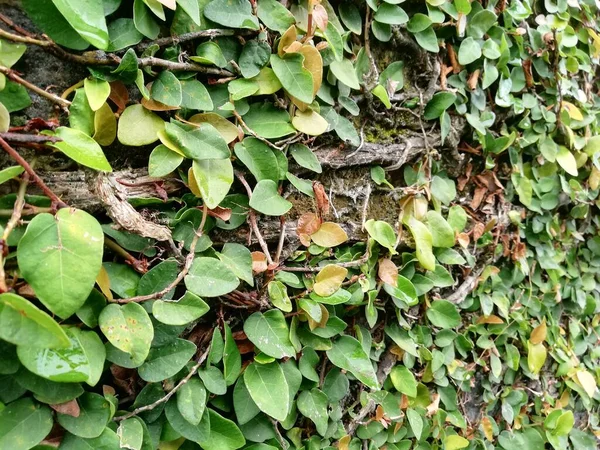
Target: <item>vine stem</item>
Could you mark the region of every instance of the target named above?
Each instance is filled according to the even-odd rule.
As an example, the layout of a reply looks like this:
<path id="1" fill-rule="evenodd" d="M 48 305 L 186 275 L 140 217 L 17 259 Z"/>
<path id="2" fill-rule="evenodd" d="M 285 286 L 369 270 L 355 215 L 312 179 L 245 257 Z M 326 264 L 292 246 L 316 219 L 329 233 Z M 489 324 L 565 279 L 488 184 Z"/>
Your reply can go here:
<path id="1" fill-rule="evenodd" d="M 291 272 L 317 272 L 321 271 L 323 267 L 292 267 L 280 266 L 279 270 Z M 367 253 L 359 259 L 352 261 L 335 264 L 336 266 L 346 268 L 356 267 L 361 265 L 367 262 L 369 258 L 369 254 Z"/>
<path id="2" fill-rule="evenodd" d="M 58 96 L 44 90 L 22 78 L 13 70 L 8 68 L 4 66 L 0 66 L 0 73 L 4 74 L 11 80 L 42 96 L 59 105 L 63 110 L 68 111 L 68 108 L 71 104 L 71 102 Z"/>
<path id="3" fill-rule="evenodd" d="M 116 422 L 122 421 L 138 415 L 143 412 L 152 410 L 161 404 L 165 403 L 184 385 L 195 375 L 208 356 L 210 349 L 210 345 L 199 358 L 197 362 L 186 376 L 172 389 L 163 397 L 151 404 L 140 407 L 135 409 L 131 412 L 122 416 L 116 417 L 112 420 Z"/>
<path id="4" fill-rule="evenodd" d="M 22 213 L 25 205 L 25 197 L 30 175 L 26 172 L 22 178 L 19 187 L 11 216 L 4 229 L 0 243 L 0 293 L 4 293 L 8 291 L 4 268 L 4 252 L 7 248 L 6 241 L 22 217 Z"/>
<path id="5" fill-rule="evenodd" d="M 237 111 L 233 110 L 232 112 L 233 114 L 244 129 L 254 137 L 274 149 L 281 151 L 283 151 L 283 148 L 276 145 L 271 142 L 267 139 L 259 135 L 247 125 L 240 115 Z"/>
<path id="6" fill-rule="evenodd" d="M 208 209 L 205 203 L 203 206 L 203 213 L 201 222 L 190 244 L 190 250 L 185 259 L 183 267 L 174 281 L 165 288 L 160 291 L 151 294 L 121 299 L 115 299 L 115 303 L 122 303 L 140 302 L 162 298 L 165 295 L 178 285 L 185 277 L 188 273 L 192 265 L 195 255 L 195 249 L 200 238 L 203 234 L 203 229 L 205 225 L 208 214 Z"/>
<path id="7" fill-rule="evenodd" d="M 259 230 L 258 225 L 256 219 L 256 213 L 251 207 L 249 211 L 248 217 L 252 230 L 256 235 L 260 246 L 267 259 L 267 261 L 270 266 L 274 264 L 274 262 L 272 258 L 267 244 Z M 252 194 L 252 190 L 245 178 L 240 172 L 236 172 L 236 176 L 241 183 L 242 183 L 246 190 L 249 198 L 251 198 Z"/>
<path id="8" fill-rule="evenodd" d="M 23 157 L 0 136 L 0 146 L 20 165 L 24 168 L 34 182 L 38 185 L 45 195 L 51 199 L 53 205 L 60 209 L 69 206 L 61 200 L 44 182 Z"/>
<path id="9" fill-rule="evenodd" d="M 62 141 L 62 139 L 56 136 L 52 136 L 31 134 L 25 134 L 9 132 L 0 133 L 0 137 L 9 142 L 26 144 L 31 143 L 43 144 L 47 142 L 51 142 L 54 143 Z"/>

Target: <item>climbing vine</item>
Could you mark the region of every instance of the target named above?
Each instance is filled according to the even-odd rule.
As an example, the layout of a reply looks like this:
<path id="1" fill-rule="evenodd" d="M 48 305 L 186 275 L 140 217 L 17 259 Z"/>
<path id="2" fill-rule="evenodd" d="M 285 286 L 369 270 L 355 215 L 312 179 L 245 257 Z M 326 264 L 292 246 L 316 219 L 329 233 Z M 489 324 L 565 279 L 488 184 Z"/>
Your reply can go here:
<path id="1" fill-rule="evenodd" d="M 0 12 L 0 144 L 6 156 L 0 183 L 0 450 L 163 449 L 515 450 L 590 450 L 599 444 L 600 241 L 597 214 L 600 183 L 599 91 L 600 19 L 598 2 L 566 0 L 289 1 L 261 0 L 24 0 Z M 48 71 L 44 87 L 28 78 L 32 51 L 82 72 L 73 85 L 57 87 Z M 54 106 L 47 118 L 28 114 L 40 102 Z M 137 168 L 120 167 L 124 154 L 143 158 Z M 69 188 L 74 177 L 81 177 L 83 186 Z"/>

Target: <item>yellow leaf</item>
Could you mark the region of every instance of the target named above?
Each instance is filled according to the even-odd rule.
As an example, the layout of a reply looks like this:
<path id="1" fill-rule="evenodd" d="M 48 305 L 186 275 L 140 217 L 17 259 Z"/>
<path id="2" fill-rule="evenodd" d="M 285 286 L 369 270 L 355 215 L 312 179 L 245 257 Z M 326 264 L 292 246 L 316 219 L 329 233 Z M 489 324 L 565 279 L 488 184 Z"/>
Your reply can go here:
<path id="1" fill-rule="evenodd" d="M 104 146 L 111 145 L 116 137 L 117 129 L 117 121 L 113 112 L 107 103 L 105 103 L 95 112 L 94 121 L 94 126 L 95 130 L 93 138 L 99 145 Z"/>
<path id="2" fill-rule="evenodd" d="M 110 279 L 108 273 L 103 266 L 97 276 L 96 282 L 102 292 L 106 297 L 110 301 L 114 300 L 113 299 L 112 291 L 110 289 Z"/>
<path id="3" fill-rule="evenodd" d="M 320 115 L 316 112 L 310 109 L 306 109 L 306 111 L 297 110 L 295 115 L 292 121 L 292 125 L 299 131 L 312 136 L 317 136 L 326 132 L 329 125 L 327 121 Z"/>
<path id="4" fill-rule="evenodd" d="M 171 150 L 184 157 L 185 157 L 185 155 L 181 149 L 174 143 L 169 139 L 164 129 L 157 132 L 157 136 L 158 136 L 161 143 Z"/>
<path id="5" fill-rule="evenodd" d="M 533 344 L 539 344 L 545 341 L 547 336 L 547 328 L 545 320 L 543 320 L 541 324 L 536 327 L 532 332 L 530 338 L 530 342 Z"/>
<path id="6" fill-rule="evenodd" d="M 218 114 L 214 113 L 203 113 L 201 114 L 196 114 L 189 118 L 189 122 L 195 124 L 207 123 L 214 126 L 228 144 L 238 138 L 238 128 L 230 121 Z"/>
<path id="7" fill-rule="evenodd" d="M 576 374 L 576 380 L 578 384 L 582 386 L 586 393 L 592 398 L 597 388 L 597 384 L 595 379 L 591 373 L 584 369 L 581 369 Z"/>
<path id="8" fill-rule="evenodd" d="M 572 119 L 580 121 L 583 120 L 583 116 L 580 110 L 573 104 L 569 102 L 563 101 L 562 104 L 562 109 L 566 109 L 568 113 L 571 118 Z"/>
<path id="9" fill-rule="evenodd" d="M 587 29 L 588 34 L 589 34 L 592 39 L 592 56 L 596 58 L 600 57 L 600 37 L 593 30 L 589 29 Z"/>
<path id="10" fill-rule="evenodd" d="M 190 167 L 188 171 L 188 186 L 190 190 L 196 197 L 201 198 L 202 198 L 202 195 L 197 184 L 196 179 L 196 178 L 193 171 L 193 167 Z"/>
<path id="11" fill-rule="evenodd" d="M 575 158 L 571 152 L 564 146 L 559 146 L 558 152 L 556 156 L 556 159 L 560 166 L 568 173 L 573 176 L 578 176 L 577 163 Z"/>
<path id="12" fill-rule="evenodd" d="M 337 246 L 347 241 L 348 237 L 345 231 L 337 224 L 333 222 L 323 222 L 317 231 L 310 236 L 314 243 L 322 247 L 328 248 Z"/>
<path id="13" fill-rule="evenodd" d="M 349 450 L 349 445 L 351 440 L 351 436 L 349 435 L 344 435 L 338 442 L 338 446 L 337 444 L 338 450 Z"/>
<path id="14" fill-rule="evenodd" d="M 304 58 L 303 67 L 310 71 L 313 77 L 313 94 L 315 95 L 321 86 L 323 75 L 323 63 L 321 55 L 319 51 L 313 46 L 309 44 L 305 44 L 300 48 L 299 53 L 303 54 Z"/>
<path id="15" fill-rule="evenodd" d="M 297 31 L 295 25 L 291 25 L 281 37 L 278 46 L 278 56 L 283 57 L 285 53 L 285 49 L 291 45 L 291 44 L 297 40 Z"/>
<path id="16" fill-rule="evenodd" d="M 481 425 L 485 436 L 488 441 L 493 441 L 493 427 L 490 418 L 486 415 L 481 421 Z"/>
<path id="17" fill-rule="evenodd" d="M 465 448 L 469 445 L 469 441 L 461 436 L 455 435 L 449 435 L 444 440 L 444 444 L 445 450 L 459 450 Z"/>
<path id="18" fill-rule="evenodd" d="M 528 367 L 531 372 L 536 375 L 539 373 L 544 364 L 546 360 L 547 355 L 547 351 L 545 347 L 542 343 L 537 344 L 533 344 L 530 342 L 528 342 Z"/>
<path id="19" fill-rule="evenodd" d="M 502 324 L 505 322 L 501 318 L 495 315 L 490 315 L 488 316 L 484 316 L 480 317 L 477 321 L 477 324 Z"/>
<path id="20" fill-rule="evenodd" d="M 346 268 L 333 264 L 330 264 L 326 266 L 317 274 L 313 288 L 314 292 L 318 295 L 324 297 L 330 296 L 340 288 L 348 272 Z"/>

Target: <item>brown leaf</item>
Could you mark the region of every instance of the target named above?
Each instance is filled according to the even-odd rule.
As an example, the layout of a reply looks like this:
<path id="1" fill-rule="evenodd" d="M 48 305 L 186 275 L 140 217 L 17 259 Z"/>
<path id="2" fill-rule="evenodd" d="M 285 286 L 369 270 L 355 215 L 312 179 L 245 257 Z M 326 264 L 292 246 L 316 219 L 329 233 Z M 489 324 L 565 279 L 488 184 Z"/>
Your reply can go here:
<path id="1" fill-rule="evenodd" d="M 504 188 L 496 176 L 494 172 L 488 170 L 483 172 L 475 177 L 476 181 L 482 185 L 486 187 L 489 192 L 494 193 L 505 190 Z"/>
<path id="2" fill-rule="evenodd" d="M 107 385 L 103 385 L 102 388 L 103 394 L 104 396 L 109 395 L 115 396 L 116 394 L 116 390 L 111 386 Z"/>
<path id="3" fill-rule="evenodd" d="M 278 48 L 278 56 L 283 57 L 284 55 L 284 50 L 288 47 L 294 42 L 297 41 L 297 30 L 294 24 L 284 32 L 279 41 Z"/>
<path id="4" fill-rule="evenodd" d="M 317 203 L 317 211 L 320 218 L 329 213 L 330 206 L 328 197 L 322 184 L 317 181 L 313 181 L 313 190 L 315 194 L 315 198 Z"/>
<path id="5" fill-rule="evenodd" d="M 263 252 L 259 251 L 254 251 L 256 252 L 252 252 L 252 268 L 253 272 L 257 274 L 264 272 L 268 269 L 268 265 L 266 256 Z"/>
<path id="6" fill-rule="evenodd" d="M 426 409 L 427 411 L 427 416 L 430 417 L 438 411 L 439 407 L 440 400 L 440 396 L 438 393 L 434 393 L 432 402 L 428 405 Z"/>
<path id="7" fill-rule="evenodd" d="M 468 86 L 470 90 L 475 90 L 477 87 L 478 82 L 480 73 L 480 69 L 476 69 L 470 76 L 467 81 L 467 86 Z"/>
<path id="8" fill-rule="evenodd" d="M 379 277 L 382 281 L 395 287 L 397 286 L 398 273 L 398 269 L 396 265 L 390 259 L 386 258 L 379 261 L 378 274 Z"/>
<path id="9" fill-rule="evenodd" d="M 539 344 L 545 341 L 547 336 L 547 326 L 545 320 L 543 320 L 541 324 L 536 327 L 532 332 L 529 339 L 532 344 Z"/>
<path id="10" fill-rule="evenodd" d="M 302 47 L 302 43 L 298 41 L 295 41 L 283 49 L 284 53 L 295 53 L 299 51 Z"/>
<path id="11" fill-rule="evenodd" d="M 463 248 L 467 248 L 468 247 L 470 243 L 470 239 L 469 235 L 463 232 L 464 233 L 458 233 L 456 239 L 457 237 L 457 241 Z"/>
<path id="12" fill-rule="evenodd" d="M 129 101 L 129 93 L 127 89 L 124 84 L 120 81 L 114 81 L 110 83 L 111 90 L 108 98 L 118 107 L 117 116 L 125 109 L 127 104 Z"/>
<path id="13" fill-rule="evenodd" d="M 474 210 L 478 209 L 483 199 L 487 192 L 487 188 L 479 186 L 480 187 L 476 187 L 474 192 L 473 197 L 470 203 L 470 207 Z"/>
<path id="14" fill-rule="evenodd" d="M 50 404 L 49 406 L 54 410 L 61 414 L 67 415 L 78 418 L 80 414 L 80 408 L 75 398 L 72 400 L 64 403 L 56 404 Z"/>
<path id="15" fill-rule="evenodd" d="M 472 232 L 473 234 L 473 241 L 477 241 L 484 233 L 484 231 L 485 227 L 483 223 L 479 222 L 474 225 Z"/>
<path id="16" fill-rule="evenodd" d="M 488 441 L 493 441 L 493 429 L 491 421 L 488 416 L 485 416 L 481 421 L 482 428 L 485 436 Z"/>
<path id="17" fill-rule="evenodd" d="M 495 315 L 491 315 L 487 316 L 482 316 L 477 320 L 477 324 L 503 324 L 504 322 L 501 318 Z"/>
<path id="18" fill-rule="evenodd" d="M 317 28 L 323 31 L 327 28 L 328 20 L 328 15 L 326 9 L 321 5 L 319 4 L 314 7 L 313 14 L 313 20 Z"/>
<path id="19" fill-rule="evenodd" d="M 216 208 L 208 210 L 208 215 L 212 217 L 218 218 L 224 221 L 226 221 L 230 219 L 232 214 L 232 210 L 228 208 L 225 208 L 218 206 Z"/>
<path id="20" fill-rule="evenodd" d="M 345 435 L 337 442 L 337 446 L 338 450 L 349 450 L 349 445 L 352 438 L 350 435 Z"/>
<path id="21" fill-rule="evenodd" d="M 316 214 L 312 213 L 306 213 L 301 216 L 298 220 L 296 231 L 298 236 L 303 235 L 309 235 L 313 234 L 317 232 L 322 222 Z"/>

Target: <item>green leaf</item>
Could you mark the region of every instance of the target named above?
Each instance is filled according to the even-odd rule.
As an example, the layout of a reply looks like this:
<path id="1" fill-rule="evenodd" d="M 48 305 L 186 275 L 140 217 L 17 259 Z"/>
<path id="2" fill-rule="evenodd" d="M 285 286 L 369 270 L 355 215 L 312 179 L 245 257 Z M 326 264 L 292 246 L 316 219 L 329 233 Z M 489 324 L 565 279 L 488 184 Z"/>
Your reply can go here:
<path id="1" fill-rule="evenodd" d="M 246 138 L 241 142 L 237 143 L 234 148 L 235 154 L 240 161 L 248 168 L 257 181 L 265 180 L 271 180 L 275 182 L 279 181 L 278 160 L 273 150 L 257 138 Z"/>
<path id="2" fill-rule="evenodd" d="M 95 131 L 95 113 L 91 108 L 84 89 L 76 89 L 74 98 L 73 98 L 72 103 L 69 109 L 69 124 L 71 128 L 79 130 L 89 136 L 93 135 Z"/>
<path id="3" fill-rule="evenodd" d="M 282 58 L 275 54 L 271 55 L 270 61 L 272 68 L 283 87 L 288 93 L 300 101 L 309 104 L 314 100 L 313 90 L 313 78 L 311 72 L 303 67 L 304 57 L 301 53 L 289 53 Z"/>
<path id="4" fill-rule="evenodd" d="M 312 181 L 300 178 L 289 172 L 286 173 L 286 177 L 295 188 L 299 191 L 313 198 L 315 197 L 312 183 Z"/>
<path id="5" fill-rule="evenodd" d="M 293 306 L 287 292 L 287 288 L 282 282 L 274 280 L 269 283 L 267 287 L 270 300 L 273 305 L 281 310 L 285 312 L 292 312 Z"/>
<path id="6" fill-rule="evenodd" d="M 10 114 L 6 108 L 1 102 L 0 104 L 0 133 L 4 133 L 7 132 L 10 127 Z M 6 181 L 5 179 L 3 182 Z"/>
<path id="7" fill-rule="evenodd" d="M 201 24 L 201 15 L 199 3 L 195 0 L 177 0 L 178 6 L 182 8 L 186 13 L 194 22 L 197 26 Z"/>
<path id="8" fill-rule="evenodd" d="M 430 52 L 435 53 L 439 53 L 439 48 L 438 39 L 435 31 L 432 26 L 425 30 L 415 34 L 415 38 L 418 44 L 424 49 Z"/>
<path id="9" fill-rule="evenodd" d="M 265 102 L 263 103 L 255 103 L 251 105 L 248 111 L 243 118 L 247 126 L 260 136 L 269 139 L 278 138 L 292 134 L 296 131 L 290 121 L 290 114 L 285 110 L 276 108 L 272 103 Z"/>
<path id="10" fill-rule="evenodd" d="M 154 336 L 154 329 L 147 313 L 142 306 L 136 303 L 128 303 L 122 306 L 115 304 L 110 304 L 103 309 L 99 317 L 99 324 L 100 328 L 111 344 L 118 349 L 130 355 L 134 361 L 141 363 L 146 359 Z"/>
<path id="11" fill-rule="evenodd" d="M 8 450 L 27 450 L 33 447 L 42 441 L 51 431 L 53 424 L 52 412 L 48 407 L 37 405 L 29 398 L 23 398 L 7 405 L 4 409 L 0 410 L 0 448 Z"/>
<path id="12" fill-rule="evenodd" d="M 491 11 L 486 9 L 482 9 L 472 16 L 467 22 L 467 28 L 466 28 L 468 36 L 470 36 L 476 39 L 482 39 L 488 30 L 496 23 L 497 19 L 496 15 Z"/>
<path id="13" fill-rule="evenodd" d="M 186 131 L 180 126 L 173 123 L 165 123 L 165 132 L 171 142 L 177 146 L 186 157 L 196 160 L 220 160 L 230 158 L 230 152 L 226 142 L 222 136 L 215 127 L 208 123 L 202 123 L 197 127 L 190 131 Z"/>
<path id="14" fill-rule="evenodd" d="M 176 107 L 181 105 L 183 99 L 182 86 L 180 82 L 171 71 L 163 70 L 152 84 L 151 93 L 151 98 L 166 105 Z"/>
<path id="15" fill-rule="evenodd" d="M 527 358 L 529 371 L 535 375 L 539 374 L 546 360 L 547 356 L 547 352 L 546 348 L 543 343 L 533 344 L 528 340 L 528 356 Z"/>
<path id="16" fill-rule="evenodd" d="M 120 444 L 119 439 L 115 432 L 108 428 L 105 428 L 101 435 L 96 438 L 87 439 L 79 437 L 69 433 L 66 433 L 60 445 L 60 450 L 111 450 L 120 448 Z"/>
<path id="17" fill-rule="evenodd" d="M 201 64 L 210 65 L 214 65 L 220 68 L 223 68 L 227 66 L 228 62 L 225 58 L 221 49 L 217 43 L 213 41 L 208 41 L 199 45 L 196 50 L 196 55 L 189 58 Z"/>
<path id="18" fill-rule="evenodd" d="M 109 401 L 98 394 L 86 392 L 78 399 L 80 409 L 80 413 L 78 417 L 74 417 L 66 414 L 57 414 L 58 423 L 67 431 L 77 436 L 84 438 L 97 438 L 102 434 L 108 423 L 111 418 L 111 410 Z"/>
<path id="19" fill-rule="evenodd" d="M 406 411 L 406 416 L 413 432 L 417 440 L 420 440 L 422 435 L 424 426 L 423 421 L 421 414 L 412 408 L 408 408 Z"/>
<path id="20" fill-rule="evenodd" d="M 246 441 L 242 433 L 235 423 L 230 420 L 224 418 L 214 411 L 209 409 L 208 411 L 210 418 L 210 431 L 209 438 L 199 443 L 202 449 L 207 450 L 236 450 L 244 446 Z"/>
<path id="21" fill-rule="evenodd" d="M 225 339 L 223 353 L 223 373 L 227 387 L 233 384 L 237 380 L 241 370 L 241 357 L 240 352 L 234 339 L 230 328 L 226 323 L 224 327 Z"/>
<path id="22" fill-rule="evenodd" d="M 108 24 L 109 44 L 108 51 L 113 52 L 138 44 L 145 37 L 136 28 L 132 18 L 119 18 Z"/>
<path id="23" fill-rule="evenodd" d="M 253 80 L 247 79 L 237 79 L 228 83 L 228 91 L 229 91 L 231 100 L 237 101 L 242 99 L 253 95 L 257 92 L 259 88 L 259 84 Z"/>
<path id="24" fill-rule="evenodd" d="M 234 389 L 233 396 L 233 401 L 235 413 L 239 424 L 242 425 L 248 422 L 261 412 L 252 399 L 244 381 L 244 376 L 238 378 L 238 381 Z"/>
<path id="25" fill-rule="evenodd" d="M 199 297 L 188 291 L 182 298 L 175 302 L 159 300 L 155 301 L 152 306 L 152 314 L 160 322 L 170 325 L 186 325 L 201 317 L 209 311 L 210 307 Z"/>
<path id="26" fill-rule="evenodd" d="M 374 95 L 381 100 L 381 101 L 387 109 L 391 109 L 391 104 L 387 90 L 381 85 L 378 85 L 371 91 L 373 95 Z"/>
<path id="27" fill-rule="evenodd" d="M 450 302 L 445 300 L 436 300 L 431 303 L 430 307 L 426 312 L 427 317 L 434 326 L 445 329 L 450 328 L 454 328 L 458 326 L 462 323 L 460 315 L 456 306 Z"/>
<path id="28" fill-rule="evenodd" d="M 212 110 L 214 107 L 212 100 L 205 86 L 199 81 L 195 79 L 191 79 L 187 80 L 181 80 L 180 82 L 182 89 L 182 98 L 181 105 L 182 107 L 194 110 Z M 221 132 L 218 126 L 213 123 L 212 125 L 214 126 Z"/>
<path id="29" fill-rule="evenodd" d="M 557 436 L 567 436 L 573 428 L 575 421 L 574 415 L 572 411 L 567 411 L 562 413 L 556 422 L 556 426 L 551 433 Z"/>
<path id="30" fill-rule="evenodd" d="M 227 391 L 227 385 L 222 372 L 217 367 L 209 366 L 204 369 L 200 369 L 198 372 L 199 377 L 202 379 L 207 390 L 211 393 L 217 395 L 224 395 Z"/>
<path id="31" fill-rule="evenodd" d="M 205 410 L 207 399 L 207 393 L 203 384 L 199 378 L 193 377 L 177 391 L 177 407 L 182 417 L 192 425 L 196 426 L 200 424 L 203 415 Z"/>
<path id="32" fill-rule="evenodd" d="M 321 173 L 322 169 L 321 165 L 318 159 L 314 153 L 306 145 L 298 143 L 290 145 L 289 150 L 290 154 L 296 162 L 300 166 L 317 173 Z"/>
<path id="33" fill-rule="evenodd" d="M 482 53 L 481 47 L 479 43 L 470 36 L 462 41 L 459 49 L 458 56 L 458 60 L 461 65 L 467 65 L 477 60 L 481 57 Z"/>
<path id="34" fill-rule="evenodd" d="M 114 75 L 120 80 L 128 84 L 135 81 L 138 87 L 138 88 L 145 98 L 150 98 L 147 90 L 143 84 L 143 75 L 141 76 L 140 83 L 138 83 L 138 79 L 141 73 L 142 75 L 141 69 L 138 69 L 138 60 L 135 51 L 130 47 L 122 58 L 116 69 L 110 73 Z"/>
<path id="35" fill-rule="evenodd" d="M 68 22 L 79 34 L 83 38 L 91 44 L 100 49 L 107 50 L 109 43 L 108 32 L 105 20 L 102 3 L 94 0 L 52 0 L 55 6 L 65 18 Z"/>
<path id="36" fill-rule="evenodd" d="M 94 78 L 84 78 L 84 90 L 90 106 L 93 111 L 99 110 L 104 104 L 108 98 L 111 89 L 110 85 L 107 81 Z"/>
<path id="37" fill-rule="evenodd" d="M 344 59 L 337 61 L 332 62 L 329 67 L 334 76 L 341 82 L 352 89 L 360 90 L 360 86 L 358 77 L 357 77 L 355 69 L 352 63 L 349 59 L 344 58 Z"/>
<path id="38" fill-rule="evenodd" d="M 425 108 L 423 116 L 426 120 L 433 120 L 439 118 L 445 110 L 449 108 L 453 104 L 456 99 L 456 95 L 450 92 L 437 92 L 428 103 Z"/>
<path id="39" fill-rule="evenodd" d="M 143 437 L 144 429 L 141 421 L 136 416 L 131 418 L 127 419 L 120 422 L 117 432 L 117 436 L 119 437 L 120 447 L 126 449 L 141 450 L 143 442 Z"/>
<path id="40" fill-rule="evenodd" d="M 409 18 L 405 11 L 401 7 L 387 3 L 382 3 L 379 7 L 375 13 L 374 18 L 377 22 L 385 24 L 394 25 L 401 25 L 409 22 Z"/>
<path id="41" fill-rule="evenodd" d="M 260 71 L 269 61 L 271 53 L 271 48 L 267 42 L 259 40 L 251 40 L 244 45 L 238 62 L 242 75 L 246 78 L 251 78 L 258 75 Z M 260 7 L 260 1 L 259 3 L 259 9 Z"/>
<path id="42" fill-rule="evenodd" d="M 376 221 L 370 218 L 365 224 L 365 228 L 371 237 L 377 241 L 381 245 L 389 249 L 392 254 L 396 253 L 395 249 L 396 245 L 396 234 L 394 230 L 387 222 L 381 221 Z"/>
<path id="43" fill-rule="evenodd" d="M 289 388 L 283 371 L 278 362 L 274 362 L 267 364 L 251 363 L 244 372 L 244 379 L 245 385 L 253 401 L 261 411 L 277 420 L 283 421 L 287 416 L 290 405 Z"/>
<path id="44" fill-rule="evenodd" d="M 84 50 L 89 47 L 89 43 L 78 34 L 56 7 L 52 0 L 22 0 L 22 5 L 29 18 L 46 34 L 55 42 L 60 45 L 75 50 Z"/>
<path id="45" fill-rule="evenodd" d="M 0 90 L 0 101 L 9 113 L 21 110 L 30 106 L 32 102 L 28 92 L 25 87 L 17 83 L 10 81 L 6 81 L 4 89 Z"/>
<path id="46" fill-rule="evenodd" d="M 195 258 L 189 271 L 185 278 L 185 286 L 193 293 L 202 297 L 216 297 L 224 295 L 236 289 L 239 284 L 239 280 L 231 270 L 221 261 L 215 258 L 203 257 Z"/>
<path id="47" fill-rule="evenodd" d="M 118 123 L 118 127 L 117 136 L 120 143 L 124 145 L 135 146 L 141 146 L 150 144 L 159 139 L 157 133 L 163 129 L 165 125 L 164 121 L 158 116 L 152 112 L 147 110 L 140 104 L 136 104 L 127 107 L 122 113 Z"/>
<path id="48" fill-rule="evenodd" d="M 326 434 L 328 426 L 328 416 L 327 412 L 328 398 L 323 392 L 316 388 L 314 388 L 309 391 L 304 391 L 299 394 L 297 401 L 297 406 L 300 413 L 311 420 L 315 425 L 318 433 L 323 436 Z"/>
<path id="49" fill-rule="evenodd" d="M 36 400 L 49 404 L 57 404 L 67 402 L 77 398 L 82 395 L 84 391 L 80 384 L 76 383 L 57 383 L 38 376 L 34 374 L 22 367 L 16 375 L 18 385 L 32 392 Z"/>
<path id="50" fill-rule="evenodd" d="M 254 286 L 254 277 L 252 271 L 252 256 L 250 250 L 246 247 L 240 244 L 234 243 L 225 243 L 220 254 L 216 254 L 222 262 L 224 262 L 235 275 L 242 280 L 247 282 L 250 286 Z"/>
<path id="51" fill-rule="evenodd" d="M 17 247 L 17 257 L 22 277 L 31 285 L 40 301 L 51 311 L 63 319 L 69 317 L 84 304 L 92 289 L 102 264 L 103 248 L 103 232 L 96 219 L 84 211 L 64 207 L 54 216 L 46 213 L 37 215 L 29 224 Z"/>
<path id="52" fill-rule="evenodd" d="M 395 389 L 399 392 L 403 393 L 409 397 L 413 398 L 417 396 L 417 386 L 418 384 L 413 374 L 406 366 L 402 365 L 398 365 L 393 367 L 390 373 L 390 378 Z"/>
<path id="53" fill-rule="evenodd" d="M 418 33 L 423 31 L 430 27 L 432 23 L 432 21 L 430 17 L 424 14 L 420 13 L 415 13 L 410 19 L 407 25 L 408 31 L 412 33 Z"/>
<path id="54" fill-rule="evenodd" d="M 432 245 L 433 239 L 431 233 L 426 225 L 416 219 L 411 215 L 406 223 L 415 241 L 416 253 L 417 258 L 423 267 L 428 270 L 435 270 L 435 257 L 432 251 Z"/>
<path id="55" fill-rule="evenodd" d="M 254 189 L 253 193 L 250 199 L 250 207 L 266 215 L 279 216 L 286 214 L 292 207 L 292 203 L 279 196 L 277 183 L 271 180 L 263 180 L 258 182 Z"/>
<path id="56" fill-rule="evenodd" d="M 49 315 L 42 311 L 25 299 L 15 294 L 9 293 L 0 294 L 0 322 L 2 325 L 0 328 L 0 338 L 13 344 L 30 348 L 34 347 L 49 348 L 64 348 L 70 345 L 69 339 L 64 331 Z"/>
<path id="57" fill-rule="evenodd" d="M 63 140 L 51 145 L 60 150 L 69 157 L 75 161 L 85 166 L 98 170 L 112 172 L 112 169 L 101 148 L 95 140 L 81 131 L 72 128 L 64 127 L 58 127 L 55 135 Z"/>
<path id="58" fill-rule="evenodd" d="M 265 24 L 267 28 L 278 32 L 282 34 L 292 25 L 296 22 L 295 18 L 291 12 L 279 2 L 275 0 L 257 0 L 257 15 L 261 22 Z"/>
<path id="59" fill-rule="evenodd" d="M 148 382 L 157 382 L 162 381 L 175 375 L 181 370 L 194 355 L 197 349 L 195 344 L 185 339 L 176 339 L 170 343 L 157 347 L 152 347 L 143 365 L 139 367 L 138 371 L 141 378 Z"/>
<path id="60" fill-rule="evenodd" d="M 327 350 L 326 354 L 332 364 L 351 373 L 361 382 L 371 388 L 376 389 L 380 388 L 378 380 L 369 357 L 365 352 L 359 341 L 352 337 L 348 336 L 341 336 L 338 340 L 334 342 L 331 349 Z"/>
<path id="61" fill-rule="evenodd" d="M 244 331 L 251 342 L 261 351 L 267 355 L 279 359 L 286 357 L 293 357 L 296 353 L 292 344 L 289 338 L 289 329 L 283 314 L 279 309 L 274 309 L 263 313 L 257 312 L 251 315 L 244 323 Z"/>
<path id="62" fill-rule="evenodd" d="M 449 248 L 455 246 L 455 240 L 454 231 L 448 222 L 443 218 L 441 214 L 432 210 L 427 212 L 427 224 L 431 232 L 432 238 L 432 243 L 433 247 L 440 247 Z"/>
<path id="63" fill-rule="evenodd" d="M 210 431 L 210 419 L 206 411 L 202 415 L 201 421 L 197 424 L 193 424 L 186 419 L 181 413 L 178 407 L 178 403 L 175 399 L 171 399 L 167 404 L 165 408 L 165 413 L 168 421 L 175 431 L 185 438 L 195 442 L 199 442 L 208 438 Z"/>
<path id="64" fill-rule="evenodd" d="M 194 160 L 193 165 L 193 172 L 196 183 L 203 199 L 209 209 L 215 209 L 228 193 L 233 181 L 233 168 L 230 159 L 212 159 L 210 160 Z"/>
<path id="65" fill-rule="evenodd" d="M 153 40 L 157 38 L 160 31 L 160 27 L 156 22 L 150 10 L 142 0 L 134 0 L 133 15 L 134 24 L 138 31 L 148 38 Z"/>
<path id="66" fill-rule="evenodd" d="M 163 177 L 173 172 L 183 162 L 183 157 L 170 149 L 164 145 L 160 144 L 152 151 L 149 158 L 148 169 L 149 175 L 152 177 Z"/>
<path id="67" fill-rule="evenodd" d="M 355 34 L 360 35 L 362 34 L 362 18 L 360 12 L 357 7 L 353 3 L 349 2 L 344 2 L 339 5 L 339 12 L 341 20 L 348 29 Z"/>
<path id="68" fill-rule="evenodd" d="M 18 346 L 17 351 L 19 359 L 24 366 L 34 374 L 52 381 L 61 382 L 85 382 L 92 386 L 97 384 L 103 371 L 105 358 L 105 349 L 103 343 L 94 331 L 82 331 L 76 328 L 67 328 L 66 333 L 70 341 L 70 347 L 55 349 L 42 349 L 34 347 Z"/>
<path id="69" fill-rule="evenodd" d="M 204 9 L 204 16 L 208 19 L 218 24 L 233 28 L 245 28 L 255 30 L 259 29 L 258 19 L 252 15 L 252 6 L 248 0 L 212 0 Z"/>

